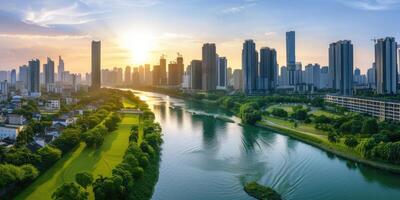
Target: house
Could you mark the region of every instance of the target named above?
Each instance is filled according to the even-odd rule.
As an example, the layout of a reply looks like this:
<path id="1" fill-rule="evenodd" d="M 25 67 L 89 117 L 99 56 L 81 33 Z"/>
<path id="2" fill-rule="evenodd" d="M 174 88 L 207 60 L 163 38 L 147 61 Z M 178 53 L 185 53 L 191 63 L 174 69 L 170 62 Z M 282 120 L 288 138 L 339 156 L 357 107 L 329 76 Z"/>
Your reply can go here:
<path id="1" fill-rule="evenodd" d="M 59 110 L 60 108 L 60 100 L 58 99 L 54 99 L 52 100 L 47 100 L 45 104 L 45 109 L 48 110 Z"/>
<path id="2" fill-rule="evenodd" d="M 5 126 L 0 126 L 0 139 L 4 139 L 7 138 L 15 141 L 18 135 L 23 128 L 23 126 L 15 126 L 3 125 Z"/>
<path id="3" fill-rule="evenodd" d="M 23 115 L 15 114 L 9 114 L 8 117 L 8 123 L 12 125 L 21 125 L 25 124 L 26 120 L 24 116 Z"/>
<path id="4" fill-rule="evenodd" d="M 59 136 L 66 126 L 64 126 L 64 125 L 60 123 L 56 123 L 51 126 L 46 128 L 45 133 L 46 136 L 50 136 L 57 137 Z"/>
<path id="5" fill-rule="evenodd" d="M 76 119 L 75 118 L 68 115 L 62 115 L 64 116 L 60 116 L 60 117 L 55 119 L 52 121 L 52 125 L 54 125 L 58 123 L 66 127 L 67 126 L 71 124 L 75 123 Z"/>

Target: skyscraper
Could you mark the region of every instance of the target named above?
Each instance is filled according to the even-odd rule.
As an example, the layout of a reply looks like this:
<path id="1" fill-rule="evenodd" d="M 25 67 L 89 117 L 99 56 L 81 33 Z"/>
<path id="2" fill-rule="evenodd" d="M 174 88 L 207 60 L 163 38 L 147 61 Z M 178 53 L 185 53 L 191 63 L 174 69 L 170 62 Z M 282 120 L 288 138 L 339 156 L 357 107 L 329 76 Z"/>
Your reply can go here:
<path id="1" fill-rule="evenodd" d="M 326 66 L 325 66 L 320 69 L 320 84 L 319 88 L 321 89 L 325 89 L 330 88 L 329 73 L 329 68 Z"/>
<path id="2" fill-rule="evenodd" d="M 160 59 L 160 63 L 158 71 L 159 75 L 159 85 L 167 85 L 167 69 L 166 71 L 167 67 L 166 60 L 163 54 Z"/>
<path id="3" fill-rule="evenodd" d="M 233 72 L 233 86 L 234 90 L 242 90 L 243 88 L 243 74 L 241 69 L 235 69 Z"/>
<path id="4" fill-rule="evenodd" d="M 211 43 L 205 43 L 207 44 L 203 44 L 202 51 L 202 89 L 206 91 L 211 90 L 215 90 L 217 85 L 217 73 L 216 52 L 216 48 L 215 44 Z"/>
<path id="5" fill-rule="evenodd" d="M 124 75 L 124 79 L 125 85 L 130 85 L 131 81 L 131 68 L 130 66 L 126 66 Z"/>
<path id="6" fill-rule="evenodd" d="M 40 62 L 37 58 L 36 60 L 33 60 L 29 61 L 29 67 L 28 71 L 29 75 L 28 86 L 28 90 L 30 94 L 39 93 L 40 91 Z"/>
<path id="7" fill-rule="evenodd" d="M 333 88 L 339 91 L 343 95 L 352 95 L 353 89 L 353 46 L 349 40 L 345 40 L 331 43 L 329 49 L 329 61 L 330 79 L 332 83 Z"/>
<path id="8" fill-rule="evenodd" d="M 45 85 L 47 88 L 48 84 L 54 83 L 54 61 L 49 58 L 47 58 L 47 63 L 43 65 L 45 78 Z"/>
<path id="9" fill-rule="evenodd" d="M 16 83 L 16 71 L 17 70 L 13 69 L 11 71 L 11 82 L 10 82 L 12 87 L 14 87 Z"/>
<path id="10" fill-rule="evenodd" d="M 152 81 L 152 74 L 150 68 L 150 64 L 145 64 L 144 66 L 145 70 L 144 68 L 145 74 L 145 85 L 151 85 Z"/>
<path id="11" fill-rule="evenodd" d="M 256 46 L 253 40 L 247 40 L 243 43 L 242 56 L 242 62 L 243 84 L 243 92 L 246 94 L 251 94 L 255 92 L 256 92 L 257 88 L 258 68 L 258 54 L 256 50 Z"/>
<path id="12" fill-rule="evenodd" d="M 280 86 L 288 86 L 289 84 L 289 74 L 286 66 L 282 66 L 280 69 L 280 78 L 279 82 Z"/>
<path id="13" fill-rule="evenodd" d="M 224 88 L 225 89 L 227 85 L 227 61 L 226 57 L 219 57 L 218 60 L 217 76 L 218 78 L 217 83 L 217 87 L 222 88 L 220 89 Z"/>
<path id="14" fill-rule="evenodd" d="M 25 89 L 30 89 L 28 88 L 29 78 L 29 67 L 26 65 L 24 65 L 19 67 L 19 76 L 18 80 L 22 82 L 24 86 Z"/>
<path id="15" fill-rule="evenodd" d="M 398 75 L 397 68 L 397 44 L 394 37 L 387 37 L 386 38 L 378 39 L 375 45 L 375 53 L 376 75 L 376 90 L 378 94 L 397 94 L 397 73 Z"/>
<path id="16" fill-rule="evenodd" d="M 289 85 L 295 85 L 295 76 L 296 64 L 295 47 L 296 49 L 295 40 L 295 31 L 288 31 L 290 32 L 286 32 L 286 64 L 288 72 L 289 77 Z"/>
<path id="17" fill-rule="evenodd" d="M 200 60 L 192 60 L 190 65 L 191 67 L 191 79 L 191 84 L 190 88 L 196 90 L 201 90 L 202 88 L 202 61 Z"/>
<path id="18" fill-rule="evenodd" d="M 319 64 L 307 64 L 309 65 L 305 66 L 305 76 L 303 82 L 306 84 L 319 89 L 320 87 L 320 79 L 321 69 Z"/>
<path id="19" fill-rule="evenodd" d="M 374 62 L 373 65 L 373 66 L 367 70 L 367 81 L 369 88 L 376 88 L 376 67 Z"/>
<path id="20" fill-rule="evenodd" d="M 266 47 L 260 49 L 260 59 L 259 86 L 259 90 L 266 92 L 266 91 L 274 90 L 277 83 L 276 77 L 277 71 L 277 56 L 276 51 L 277 50 Z"/>
<path id="21" fill-rule="evenodd" d="M 99 89 L 101 86 L 101 41 L 92 41 L 91 48 L 91 79 L 92 79 L 91 83 L 91 87 L 94 89 Z"/>
<path id="22" fill-rule="evenodd" d="M 58 76 L 58 80 L 56 80 L 62 82 L 63 78 L 62 75 L 64 71 L 64 62 L 62 58 L 61 57 L 60 55 L 59 58 L 59 62 L 57 74 Z"/>
<path id="23" fill-rule="evenodd" d="M 171 62 L 168 66 L 168 85 L 172 86 L 176 86 L 181 85 L 184 72 L 184 70 L 183 57 L 179 54 L 176 60 L 176 62 Z"/>

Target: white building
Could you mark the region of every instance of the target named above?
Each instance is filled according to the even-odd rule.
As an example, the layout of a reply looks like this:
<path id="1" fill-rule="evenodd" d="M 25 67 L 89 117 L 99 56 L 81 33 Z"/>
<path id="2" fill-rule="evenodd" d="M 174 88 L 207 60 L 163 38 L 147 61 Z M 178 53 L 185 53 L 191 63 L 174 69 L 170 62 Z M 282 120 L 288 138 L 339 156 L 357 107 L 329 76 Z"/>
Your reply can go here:
<path id="1" fill-rule="evenodd" d="M 0 138 L 3 139 L 8 138 L 13 140 L 17 140 L 16 139 L 18 135 L 22 129 L 24 127 L 20 126 L 0 126 Z"/>

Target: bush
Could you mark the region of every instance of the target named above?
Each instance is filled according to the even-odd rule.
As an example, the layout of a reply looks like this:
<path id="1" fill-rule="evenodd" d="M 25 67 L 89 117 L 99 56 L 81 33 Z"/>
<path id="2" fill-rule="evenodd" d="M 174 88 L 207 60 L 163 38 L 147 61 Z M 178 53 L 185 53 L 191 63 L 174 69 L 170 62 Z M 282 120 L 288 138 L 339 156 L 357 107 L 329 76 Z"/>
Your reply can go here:
<path id="1" fill-rule="evenodd" d="M 58 149 L 54 147 L 51 147 L 48 145 L 44 147 L 40 149 L 39 149 L 37 153 L 41 156 L 41 161 L 42 159 L 41 165 L 43 168 L 47 168 L 51 166 L 57 161 L 61 158 L 61 154 L 62 154 L 61 150 Z"/>
<path id="2" fill-rule="evenodd" d="M 289 115 L 288 114 L 284 109 L 278 108 L 273 108 L 272 112 L 272 116 L 273 115 L 277 117 L 280 117 L 285 118 Z"/>
<path id="3" fill-rule="evenodd" d="M 84 191 L 80 186 L 75 183 L 68 183 L 59 187 L 52 195 L 52 199 L 57 200 L 84 200 L 88 199 L 88 192 Z"/>
<path id="4" fill-rule="evenodd" d="M 338 138 L 337 134 L 335 134 L 331 132 L 329 133 L 328 134 L 328 140 L 333 143 L 336 143 L 337 141 L 337 136 Z"/>
<path id="5" fill-rule="evenodd" d="M 246 184 L 245 183 L 244 189 L 246 192 L 246 193 L 255 198 L 261 200 L 281 200 L 281 196 L 275 191 L 272 188 L 263 186 L 255 182 L 251 182 Z"/>
<path id="6" fill-rule="evenodd" d="M 353 148 L 357 146 L 358 144 L 358 143 L 357 139 L 353 136 L 346 136 L 344 143 L 345 145 L 351 148 Z"/>

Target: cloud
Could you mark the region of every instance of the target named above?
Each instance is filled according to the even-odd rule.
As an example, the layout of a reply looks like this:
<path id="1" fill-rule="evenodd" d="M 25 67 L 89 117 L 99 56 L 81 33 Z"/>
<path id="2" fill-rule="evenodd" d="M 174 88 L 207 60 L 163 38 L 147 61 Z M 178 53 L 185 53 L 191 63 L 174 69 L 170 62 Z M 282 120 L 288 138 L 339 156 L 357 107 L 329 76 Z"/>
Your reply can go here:
<path id="1" fill-rule="evenodd" d="M 399 8 L 400 4 L 400 1 L 398 0 L 339 0 L 337 1 L 347 6 L 358 9 L 365 10 L 377 11 L 384 10 L 396 9 Z"/>
<path id="2" fill-rule="evenodd" d="M 158 4 L 161 2 L 158 0 L 81 0 L 81 2 L 87 4 L 85 5 L 100 7 L 106 7 L 104 6 L 111 7 L 136 7 L 150 7 Z"/>
<path id="3" fill-rule="evenodd" d="M 222 14 L 233 14 L 241 12 L 255 5 L 255 3 L 252 3 L 248 4 L 237 6 L 226 8 L 221 11 Z"/>
<path id="4" fill-rule="evenodd" d="M 65 7 L 53 9 L 44 8 L 36 9 L 36 10 L 31 8 L 26 11 L 24 17 L 22 21 L 29 24 L 34 24 L 45 27 L 48 27 L 52 25 L 68 25 L 81 24 L 89 22 L 94 20 L 93 15 L 97 13 L 92 12 L 88 12 L 82 11 L 77 3 Z"/>
<path id="5" fill-rule="evenodd" d="M 277 33 L 275 32 L 265 32 L 265 34 L 264 35 L 268 37 L 271 36 L 275 35 Z"/>
<path id="6" fill-rule="evenodd" d="M 76 39 L 82 39 L 91 38 L 91 36 L 89 35 L 40 35 L 22 34 L 12 34 L 0 33 L 0 38 L 17 39 L 29 40 L 32 39 L 50 39 L 59 40 Z"/>

